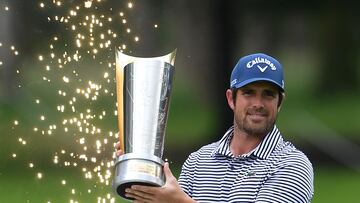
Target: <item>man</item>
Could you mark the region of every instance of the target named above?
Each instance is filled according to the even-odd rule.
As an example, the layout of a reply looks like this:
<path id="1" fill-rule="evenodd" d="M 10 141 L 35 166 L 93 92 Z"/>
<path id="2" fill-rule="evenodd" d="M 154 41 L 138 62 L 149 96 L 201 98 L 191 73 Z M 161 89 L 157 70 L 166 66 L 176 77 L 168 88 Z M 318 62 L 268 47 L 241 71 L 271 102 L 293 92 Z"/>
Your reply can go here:
<path id="1" fill-rule="evenodd" d="M 258 53 L 242 57 L 232 71 L 230 82 L 230 88 L 225 92 L 229 107 L 234 111 L 234 124 L 219 141 L 205 146 L 190 155 L 184 164 L 178 182 L 169 169 L 168 163 L 163 164 L 166 182 L 163 187 L 134 186 L 126 190 L 126 196 L 135 198 L 135 202 L 173 203 L 200 202 L 310 202 L 313 195 L 313 171 L 311 163 L 306 156 L 289 142 L 285 141 L 275 123 L 279 111 L 284 97 L 284 84 L 282 66 L 277 60 L 265 54 Z M 118 156 L 123 152 L 117 151 Z"/>

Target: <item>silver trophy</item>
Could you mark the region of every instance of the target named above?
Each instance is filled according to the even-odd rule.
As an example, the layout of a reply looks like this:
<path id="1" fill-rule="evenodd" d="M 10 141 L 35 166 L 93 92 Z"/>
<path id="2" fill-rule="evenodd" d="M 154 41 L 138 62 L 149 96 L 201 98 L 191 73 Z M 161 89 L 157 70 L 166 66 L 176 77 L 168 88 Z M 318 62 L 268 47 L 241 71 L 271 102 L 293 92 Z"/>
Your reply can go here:
<path id="1" fill-rule="evenodd" d="M 113 183 L 113 188 L 117 194 L 126 199 L 132 199 L 125 197 L 125 189 L 135 185 L 161 186 L 165 183 L 162 165 L 163 167 L 163 162 L 162 158 L 164 146 L 165 131 L 169 106 L 170 96 L 173 80 L 175 55 L 176 51 L 162 57 L 145 58 L 135 57 L 126 55 L 118 50 L 116 52 L 116 72 L 117 90 L 118 114 L 119 136 L 121 147 L 124 153 L 122 156 L 117 157 L 115 164 L 115 171 Z"/>

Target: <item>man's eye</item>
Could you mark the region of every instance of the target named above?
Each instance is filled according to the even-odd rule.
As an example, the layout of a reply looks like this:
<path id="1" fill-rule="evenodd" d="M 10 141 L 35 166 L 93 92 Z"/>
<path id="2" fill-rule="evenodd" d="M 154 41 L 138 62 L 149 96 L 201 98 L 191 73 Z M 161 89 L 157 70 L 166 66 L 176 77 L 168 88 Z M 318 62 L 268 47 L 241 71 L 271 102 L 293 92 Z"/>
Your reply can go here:
<path id="1" fill-rule="evenodd" d="M 264 92 L 265 96 L 270 97 L 275 97 L 276 95 L 276 93 L 272 91 L 266 91 Z"/>
<path id="2" fill-rule="evenodd" d="M 243 95 L 251 95 L 253 92 L 249 90 L 245 90 L 244 92 L 243 90 Z"/>

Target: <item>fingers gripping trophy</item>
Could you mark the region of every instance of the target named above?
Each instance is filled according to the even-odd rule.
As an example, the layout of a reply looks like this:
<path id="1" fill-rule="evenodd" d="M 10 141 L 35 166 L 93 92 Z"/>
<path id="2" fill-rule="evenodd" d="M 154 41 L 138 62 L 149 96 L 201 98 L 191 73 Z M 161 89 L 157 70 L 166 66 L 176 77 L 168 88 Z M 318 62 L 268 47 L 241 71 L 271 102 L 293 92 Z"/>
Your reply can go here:
<path id="1" fill-rule="evenodd" d="M 116 75 L 118 111 L 118 118 L 120 149 L 125 153 L 118 157 L 115 162 L 115 172 L 113 182 L 113 188 L 117 194 L 126 199 L 125 194 L 125 189 L 135 185 L 140 185 L 161 186 L 165 183 L 162 165 L 164 162 L 162 158 L 164 146 L 165 131 L 167 120 L 171 90 L 173 82 L 174 69 L 174 65 L 176 50 L 164 56 L 149 58 L 143 58 L 126 55 L 118 50 L 116 52 Z"/>

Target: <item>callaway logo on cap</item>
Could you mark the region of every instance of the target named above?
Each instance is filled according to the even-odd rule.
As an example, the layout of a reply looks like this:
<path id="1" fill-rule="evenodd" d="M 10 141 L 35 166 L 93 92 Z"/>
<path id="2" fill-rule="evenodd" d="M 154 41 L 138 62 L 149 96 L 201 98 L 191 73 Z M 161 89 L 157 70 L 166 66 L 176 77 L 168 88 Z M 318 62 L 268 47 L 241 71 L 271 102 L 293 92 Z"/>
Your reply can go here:
<path id="1" fill-rule="evenodd" d="M 259 53 L 255 54 L 249 55 L 241 58 L 236 65 L 233 70 L 231 75 L 230 84 L 230 88 L 239 88 L 248 84 L 252 82 L 259 81 L 266 81 L 271 82 L 278 86 L 284 92 L 284 83 L 282 66 L 277 60 L 272 57 L 265 54 Z"/>

